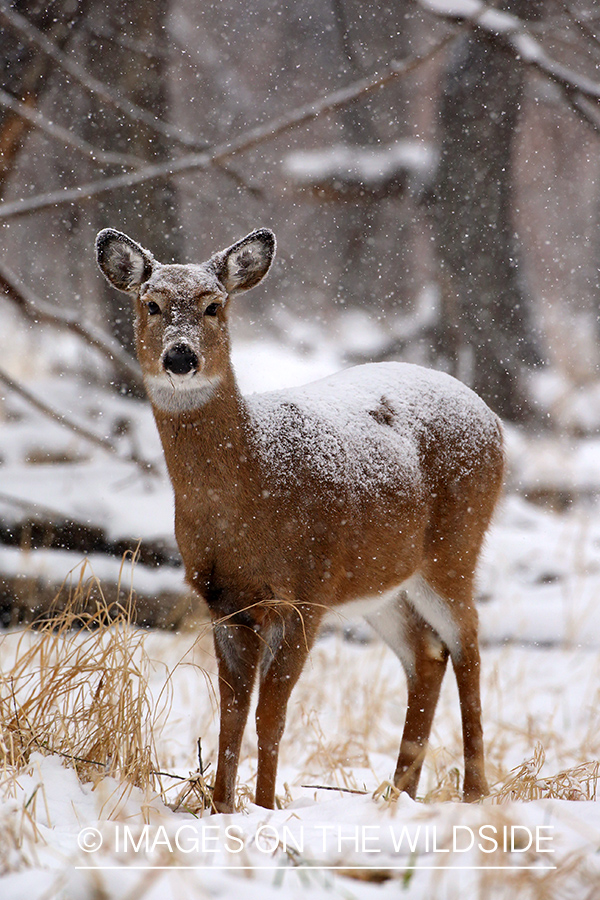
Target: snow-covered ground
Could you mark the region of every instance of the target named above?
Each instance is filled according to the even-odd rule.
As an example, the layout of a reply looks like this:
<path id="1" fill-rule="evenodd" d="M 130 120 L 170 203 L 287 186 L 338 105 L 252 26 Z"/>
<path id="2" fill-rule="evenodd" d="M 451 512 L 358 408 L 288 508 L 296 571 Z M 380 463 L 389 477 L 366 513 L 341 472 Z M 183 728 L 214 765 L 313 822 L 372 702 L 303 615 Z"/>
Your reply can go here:
<path id="1" fill-rule="evenodd" d="M 83 784 L 58 756 L 32 752 L 29 765 L 16 779 L 7 765 L 0 772 L 0 897 L 12 900 L 47 898 L 250 898 L 406 898 L 595 897 L 600 883 L 600 807 L 596 801 L 596 762 L 600 757 L 600 510 L 594 501 L 579 501 L 560 514 L 527 502 L 518 486 L 531 493 L 537 482 L 578 498 L 600 487 L 600 442 L 594 438 L 537 442 L 509 433 L 510 489 L 489 535 L 480 580 L 483 697 L 488 777 L 494 786 L 491 799 L 469 807 L 456 801 L 457 770 L 462 770 L 458 701 L 452 672 L 445 679 L 419 794 L 428 802 L 392 798 L 385 782 L 393 773 L 405 708 L 405 681 L 398 661 L 364 626 L 327 632 L 317 643 L 291 701 L 278 778 L 279 810 L 266 812 L 242 797 L 244 810 L 230 816 L 199 817 L 171 809 L 158 792 L 123 785 L 108 775 Z M 132 404 L 89 392 L 79 397 L 67 377 L 30 383 L 31 388 L 129 450 L 157 463 L 160 474 L 150 476 L 44 420 L 13 398 L 7 399 L 0 437 L 2 516 L 9 520 L 36 506 L 101 526 L 111 540 L 140 538 L 172 545 L 172 504 L 149 411 L 140 404 L 129 430 L 117 426 Z M 161 771 L 185 777 L 197 768 L 197 739 L 201 736 L 203 765 L 215 764 L 218 721 L 215 694 L 215 664 L 206 627 L 175 632 L 135 632 L 141 666 L 145 667 L 156 757 Z M 303 357 L 269 344 L 243 345 L 234 354 L 238 373 L 246 391 L 295 384 L 333 372 L 340 361 L 329 347 Z M 0 548 L 0 570 L 62 581 L 80 557 L 55 550 L 31 550 Z M 180 590 L 183 578 L 179 569 L 136 567 L 139 591 Z M 17 656 L 42 638 L 16 630 L 0 636 L 0 671 L 9 672 Z M 239 784 L 252 790 L 256 761 L 255 736 L 250 725 L 244 740 Z M 100 580 L 115 578 L 111 562 L 95 556 L 91 563 Z M 179 790 L 175 778 L 160 779 L 170 804 Z"/>

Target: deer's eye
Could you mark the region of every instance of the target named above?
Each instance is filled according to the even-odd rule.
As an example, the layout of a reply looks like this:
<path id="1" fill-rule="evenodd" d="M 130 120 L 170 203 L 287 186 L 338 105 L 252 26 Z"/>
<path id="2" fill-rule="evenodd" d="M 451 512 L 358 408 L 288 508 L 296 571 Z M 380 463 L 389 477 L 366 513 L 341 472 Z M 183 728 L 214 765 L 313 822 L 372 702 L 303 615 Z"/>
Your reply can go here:
<path id="1" fill-rule="evenodd" d="M 150 315 L 155 315 L 161 313 L 160 306 L 154 301 L 148 301 L 147 308 Z"/>
<path id="2" fill-rule="evenodd" d="M 204 314 L 206 316 L 216 316 L 220 307 L 220 304 L 216 302 L 213 302 L 205 309 Z"/>

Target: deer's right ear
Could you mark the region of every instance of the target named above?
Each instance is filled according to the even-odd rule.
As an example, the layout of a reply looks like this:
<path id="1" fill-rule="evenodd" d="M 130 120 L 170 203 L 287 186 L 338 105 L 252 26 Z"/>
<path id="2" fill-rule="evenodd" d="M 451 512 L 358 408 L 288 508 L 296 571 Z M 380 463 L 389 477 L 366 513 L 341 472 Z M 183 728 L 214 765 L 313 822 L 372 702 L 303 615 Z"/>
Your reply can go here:
<path id="1" fill-rule="evenodd" d="M 96 242 L 97 261 L 100 269 L 111 284 L 119 290 L 130 293 L 138 290 L 142 283 L 150 277 L 155 263 L 152 254 L 126 235 L 113 229 L 104 229 L 97 235 Z"/>

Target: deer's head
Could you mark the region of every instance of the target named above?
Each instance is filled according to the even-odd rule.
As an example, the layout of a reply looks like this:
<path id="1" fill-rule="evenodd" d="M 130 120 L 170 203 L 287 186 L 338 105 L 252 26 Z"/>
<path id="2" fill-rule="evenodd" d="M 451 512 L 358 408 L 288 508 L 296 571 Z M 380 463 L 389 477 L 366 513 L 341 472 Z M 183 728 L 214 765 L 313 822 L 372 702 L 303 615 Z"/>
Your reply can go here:
<path id="1" fill-rule="evenodd" d="M 230 296 L 256 286 L 267 274 L 275 254 L 275 235 L 268 229 L 256 230 L 231 246 L 213 255 L 205 263 L 183 265 L 159 263 L 152 254 L 126 235 L 112 229 L 105 229 L 98 234 L 96 244 L 98 265 L 105 276 L 114 287 L 130 295 L 135 302 L 136 312 L 135 329 L 137 353 L 149 397 L 155 406 L 166 412 L 181 412 L 200 407 L 212 396 L 229 367 L 229 340 L 227 320 L 227 307 Z"/>

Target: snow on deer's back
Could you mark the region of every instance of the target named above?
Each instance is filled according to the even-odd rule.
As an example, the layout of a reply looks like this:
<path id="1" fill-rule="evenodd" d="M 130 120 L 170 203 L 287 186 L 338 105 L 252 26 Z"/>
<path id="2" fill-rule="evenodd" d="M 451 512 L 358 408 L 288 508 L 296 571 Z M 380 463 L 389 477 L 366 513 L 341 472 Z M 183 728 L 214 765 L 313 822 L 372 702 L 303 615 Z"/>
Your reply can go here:
<path id="1" fill-rule="evenodd" d="M 423 454 L 436 444 L 440 465 L 460 467 L 456 474 L 467 475 L 474 449 L 484 447 L 498 438 L 498 419 L 479 397 L 463 384 L 445 373 L 406 363 L 386 362 L 354 367 L 300 387 L 250 395 L 245 398 L 250 420 L 253 438 L 272 471 L 284 482 L 302 479 L 308 469 L 314 479 L 333 488 L 342 487 L 351 492 L 378 490 L 393 483 L 405 492 L 412 492 L 423 478 Z"/>

